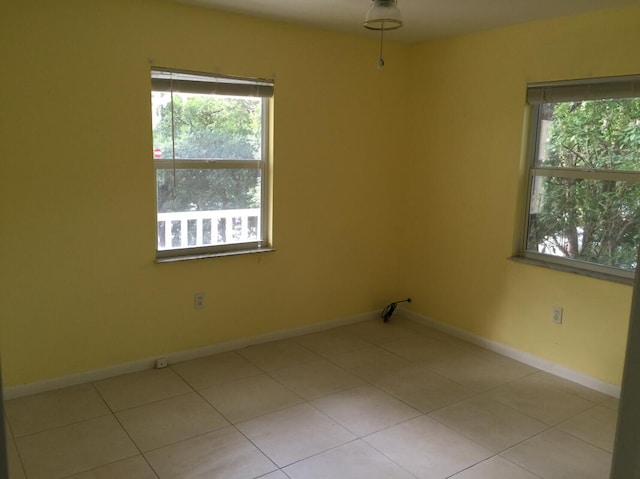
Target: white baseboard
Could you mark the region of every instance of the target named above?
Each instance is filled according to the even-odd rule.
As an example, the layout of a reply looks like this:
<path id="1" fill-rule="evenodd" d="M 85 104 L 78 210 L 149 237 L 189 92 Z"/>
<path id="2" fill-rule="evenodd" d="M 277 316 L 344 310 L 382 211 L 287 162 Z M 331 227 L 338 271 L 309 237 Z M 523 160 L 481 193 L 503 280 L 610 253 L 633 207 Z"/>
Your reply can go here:
<path id="1" fill-rule="evenodd" d="M 619 398 L 621 387 L 597 379 L 580 372 L 544 359 L 529 353 L 521 351 L 501 343 L 430 318 L 404 308 L 399 308 L 398 313 L 404 317 L 413 321 L 427 326 L 484 348 L 510 358 L 555 375 L 614 397 Z"/>
<path id="2" fill-rule="evenodd" d="M 104 379 L 115 376 L 137 372 L 154 368 L 156 358 L 167 358 L 169 364 L 190 360 L 239 349 L 245 347 L 299 336 L 372 319 L 379 317 L 380 312 L 376 311 L 303 326 L 225 342 L 217 343 L 201 348 L 164 354 L 159 354 L 155 357 L 143 359 L 102 369 L 88 371 L 27 384 L 7 387 L 3 389 L 4 400 L 12 399 L 71 386 Z"/>
<path id="3" fill-rule="evenodd" d="M 115 376 L 137 372 L 154 368 L 156 359 L 162 357 L 167 358 L 169 364 L 190 360 L 230 351 L 253 345 L 300 336 L 358 322 L 379 318 L 379 311 L 375 311 L 315 324 L 308 325 L 225 342 L 217 343 L 201 348 L 165 354 L 160 354 L 153 358 L 148 358 L 97 370 L 93 370 L 27 384 L 7 387 L 3 389 L 4 400 L 11 399 L 104 379 Z M 594 378 L 580 372 L 538 357 L 503 344 L 419 314 L 405 308 L 399 307 L 397 314 L 413 321 L 430 327 L 502 355 L 614 397 L 620 397 L 620 387 Z"/>

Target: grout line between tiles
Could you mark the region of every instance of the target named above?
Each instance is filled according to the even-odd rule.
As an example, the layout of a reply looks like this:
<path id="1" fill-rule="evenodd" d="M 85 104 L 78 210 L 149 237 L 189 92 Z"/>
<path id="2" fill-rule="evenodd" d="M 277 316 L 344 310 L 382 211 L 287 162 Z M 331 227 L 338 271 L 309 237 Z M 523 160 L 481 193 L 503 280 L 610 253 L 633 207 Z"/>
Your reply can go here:
<path id="1" fill-rule="evenodd" d="M 12 441 L 13 443 L 13 447 L 14 447 L 19 460 L 19 465 L 22 471 L 24 476 L 28 479 L 27 473 L 26 472 L 26 468 L 24 467 L 24 463 L 21 455 L 14 438 Z"/>
<path id="2" fill-rule="evenodd" d="M 243 437 L 258 451 L 268 459 L 276 468 L 276 470 L 281 470 L 282 468 L 264 451 L 246 435 L 234 424 L 232 424 L 232 427 Z M 266 473 L 269 474 L 275 471 L 270 471 L 272 472 Z"/>
<path id="3" fill-rule="evenodd" d="M 579 437 L 575 435 L 570 432 L 562 430 L 557 428 L 557 425 L 549 429 L 552 429 L 557 430 L 556 431 L 569 436 L 584 443 L 601 450 L 602 451 L 606 453 L 611 455 L 613 451 L 609 451 L 603 448 L 598 445 Z"/>
<path id="4" fill-rule="evenodd" d="M 533 471 L 530 470 L 524 466 L 516 463 L 508 458 L 501 455 L 499 455 L 500 458 L 518 467 L 541 479 L 545 479 L 543 477 Z"/>

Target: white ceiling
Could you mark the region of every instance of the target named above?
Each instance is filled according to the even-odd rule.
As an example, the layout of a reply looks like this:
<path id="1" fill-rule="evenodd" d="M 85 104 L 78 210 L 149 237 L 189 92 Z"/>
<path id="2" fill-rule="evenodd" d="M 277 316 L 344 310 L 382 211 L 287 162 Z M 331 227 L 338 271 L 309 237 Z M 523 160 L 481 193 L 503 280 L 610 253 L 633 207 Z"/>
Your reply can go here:
<path id="1" fill-rule="evenodd" d="M 387 38 L 407 42 L 414 42 L 484 30 L 531 21 L 581 13 L 595 10 L 634 5 L 640 5 L 640 0 L 398 0 L 398 6 L 403 13 L 404 24 L 403 28 L 388 33 Z M 365 34 L 373 34 L 362 27 L 363 18 L 372 0 L 174 0 L 183 3 L 196 5 L 238 13 L 270 18 L 296 23 L 315 26 L 336 31 Z"/>

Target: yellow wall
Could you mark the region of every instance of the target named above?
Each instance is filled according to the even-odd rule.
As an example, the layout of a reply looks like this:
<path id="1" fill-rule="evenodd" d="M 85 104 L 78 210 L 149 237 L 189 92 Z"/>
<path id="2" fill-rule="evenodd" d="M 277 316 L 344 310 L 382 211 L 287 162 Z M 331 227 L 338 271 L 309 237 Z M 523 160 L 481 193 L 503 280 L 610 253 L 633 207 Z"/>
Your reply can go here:
<path id="1" fill-rule="evenodd" d="M 398 194 L 388 159 L 397 160 L 394 145 L 372 141 L 388 132 L 406 143 L 406 133 L 390 112 L 394 99 L 385 93 L 404 90 L 408 52 L 390 43 L 386 51 L 389 68 L 381 72 L 376 69 L 377 37 L 351 36 L 214 12 L 160 1 L 7 0 L 0 6 L 0 70 L 2 170 L 0 176 L 2 354 L 5 385 L 16 385 L 96 369 L 242 337 L 324 321 L 380 309 L 395 290 L 397 259 L 379 225 L 396 221 L 393 199 Z M 150 65 L 275 79 L 275 138 L 274 253 L 155 265 L 154 177 L 150 124 Z M 206 310 L 194 311 L 193 293 L 203 291 L 207 296 Z M 391 117 L 390 125 L 378 120 Z"/>
<path id="2" fill-rule="evenodd" d="M 110 366 L 251 335 L 315 323 L 379 309 L 389 300 L 411 294 L 418 312 L 486 336 L 613 383 L 620 381 L 631 287 L 510 263 L 522 170 L 521 148 L 525 84 L 530 81 L 637 73 L 638 9 L 575 17 L 417 45 L 385 44 L 386 69 L 376 70 L 377 37 L 352 36 L 178 5 L 158 0 L 29 0 L 6 0 L 0 7 L 0 147 L 3 155 L 0 182 L 0 303 L 4 384 L 17 385 Z M 274 253 L 155 265 L 154 174 L 151 156 L 149 73 L 151 65 L 275 79 Z M 565 306 L 565 325 L 558 327 L 549 322 L 551 305 Z M 193 310 L 193 293 L 203 291 L 207 296 L 206 310 Z"/>
<path id="3" fill-rule="evenodd" d="M 414 125 L 411 158 L 407 166 L 405 197 L 409 218 L 399 276 L 404 287 L 415 299 L 413 306 L 418 312 L 615 384 L 620 385 L 632 287 L 513 262 L 507 259 L 514 251 L 514 237 L 521 212 L 516 206 L 522 197 L 525 159 L 522 154 L 526 83 L 531 82 L 639 73 L 640 9 L 631 8 L 528 24 L 411 47 L 412 81 L 415 106 L 411 113 Z M 564 306 L 564 325 L 560 326 L 550 323 L 552 305 Z"/>

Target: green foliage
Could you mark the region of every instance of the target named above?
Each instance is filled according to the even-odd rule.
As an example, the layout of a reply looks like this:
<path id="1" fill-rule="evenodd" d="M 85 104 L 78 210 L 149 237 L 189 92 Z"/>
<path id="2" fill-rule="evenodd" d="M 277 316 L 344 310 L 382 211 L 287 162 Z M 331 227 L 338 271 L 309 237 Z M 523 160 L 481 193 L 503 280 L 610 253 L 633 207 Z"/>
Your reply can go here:
<path id="1" fill-rule="evenodd" d="M 157 170 L 157 184 L 158 212 L 207 211 L 215 210 L 256 208 L 260 206 L 260 175 L 258 169 L 176 169 Z"/>
<path id="2" fill-rule="evenodd" d="M 242 98 L 205 95 L 189 95 L 181 96 L 174 94 L 172 126 L 172 106 L 170 101 L 158 107 L 159 121 L 154 129 L 154 148 L 162 148 L 162 158 L 172 159 L 172 130 L 175 135 L 175 159 L 259 159 L 261 142 L 261 100 L 254 98 Z"/>
<path id="3" fill-rule="evenodd" d="M 636 267 L 637 248 L 640 237 L 640 184 L 622 180 L 549 177 L 539 177 L 535 194 L 540 195 L 538 211 L 531 214 L 527 249 L 595 263 L 631 269 Z M 569 102 L 543 105 L 542 118 L 551 121 L 546 144 L 546 155 L 538 161 L 538 167 L 553 167 L 624 171 L 640 170 L 640 98 Z"/>
<path id="4" fill-rule="evenodd" d="M 172 159 L 175 145 L 175 159 L 205 160 L 218 159 L 244 160 L 261 158 L 262 122 L 262 99 L 228 97 L 205 95 L 174 95 L 173 108 L 168 95 L 155 92 L 154 97 L 154 109 L 157 116 L 153 132 L 154 148 L 161 148 L 163 159 Z M 232 169 L 177 169 L 169 168 L 157 170 L 158 212 L 201 211 L 225 209 L 239 209 L 260 207 L 260 175 L 257 169 L 240 167 Z"/>

